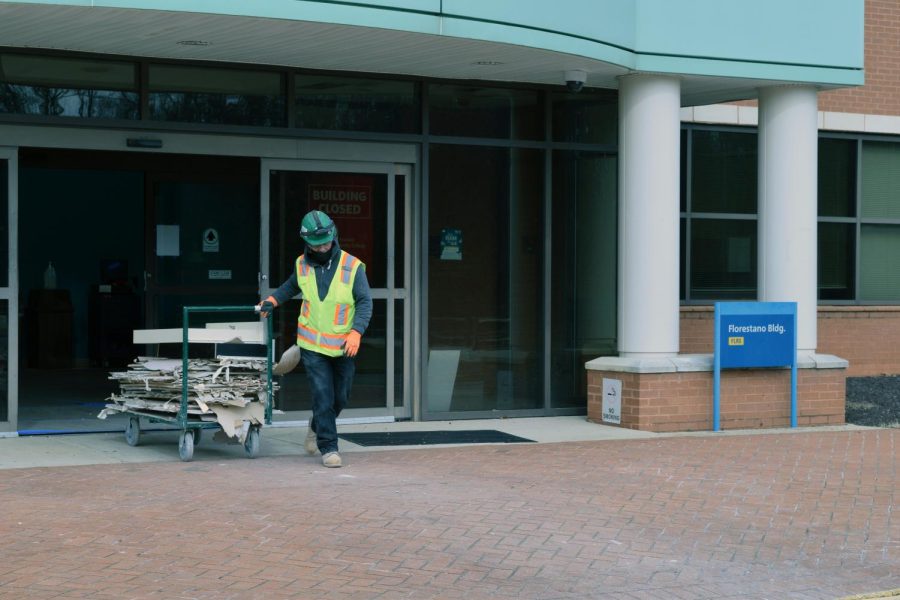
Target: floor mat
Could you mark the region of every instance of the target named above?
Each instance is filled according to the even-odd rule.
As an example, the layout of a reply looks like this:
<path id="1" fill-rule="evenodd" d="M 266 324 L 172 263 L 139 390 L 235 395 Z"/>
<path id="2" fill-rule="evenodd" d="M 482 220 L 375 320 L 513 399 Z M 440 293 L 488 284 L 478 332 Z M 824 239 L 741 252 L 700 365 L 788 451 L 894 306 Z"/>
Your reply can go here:
<path id="1" fill-rule="evenodd" d="M 340 438 L 361 446 L 385 446 L 408 445 L 496 443 L 526 443 L 535 441 L 494 430 L 463 430 L 459 431 L 419 431 L 354 433 L 338 434 Z"/>

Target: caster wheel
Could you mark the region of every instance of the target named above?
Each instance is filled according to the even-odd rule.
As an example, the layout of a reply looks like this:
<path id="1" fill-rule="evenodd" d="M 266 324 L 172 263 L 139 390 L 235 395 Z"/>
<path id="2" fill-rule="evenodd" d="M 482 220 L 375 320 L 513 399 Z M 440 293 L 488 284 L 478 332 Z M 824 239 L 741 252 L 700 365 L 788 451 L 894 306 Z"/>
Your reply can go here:
<path id="1" fill-rule="evenodd" d="M 260 436 L 259 427 L 252 427 L 248 433 L 244 444 L 245 450 L 249 458 L 255 458 L 259 452 Z"/>
<path id="2" fill-rule="evenodd" d="M 140 441 L 140 422 L 139 417 L 131 416 L 125 428 L 125 438 L 127 443 L 131 446 L 137 446 Z"/>
<path id="3" fill-rule="evenodd" d="M 179 436 L 179 455 L 182 461 L 187 462 L 191 461 L 193 457 L 194 445 L 194 436 L 192 432 L 188 431 L 183 431 Z"/>
<path id="4" fill-rule="evenodd" d="M 201 435 L 201 431 L 203 431 L 199 428 L 196 428 L 191 430 L 193 437 L 193 445 L 195 446 L 199 445 L 202 436 Z"/>

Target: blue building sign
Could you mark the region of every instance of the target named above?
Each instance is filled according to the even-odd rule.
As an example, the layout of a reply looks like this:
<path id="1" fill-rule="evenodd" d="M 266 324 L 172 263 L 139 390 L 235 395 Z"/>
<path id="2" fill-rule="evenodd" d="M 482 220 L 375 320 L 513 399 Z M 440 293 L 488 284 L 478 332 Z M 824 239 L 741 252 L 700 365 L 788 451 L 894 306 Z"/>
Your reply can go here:
<path id="1" fill-rule="evenodd" d="M 719 428 L 720 369 L 727 368 L 791 367 L 791 426 L 796 428 L 796 386 L 797 304 L 793 302 L 720 302 L 715 304 L 714 337 L 714 407 L 713 424 L 716 432 Z"/>

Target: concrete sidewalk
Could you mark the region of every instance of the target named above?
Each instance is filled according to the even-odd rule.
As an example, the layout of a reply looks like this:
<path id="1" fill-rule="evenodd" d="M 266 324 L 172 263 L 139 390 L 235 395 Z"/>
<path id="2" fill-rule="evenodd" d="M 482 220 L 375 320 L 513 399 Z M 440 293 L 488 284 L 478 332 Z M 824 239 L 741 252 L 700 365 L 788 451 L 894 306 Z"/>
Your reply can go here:
<path id="1" fill-rule="evenodd" d="M 125 441 L 123 433 L 82 433 L 47 435 L 32 435 L 0 439 L 0 469 L 125 463 L 164 462 L 179 461 L 176 431 L 144 423 L 139 447 L 130 447 Z M 719 436 L 790 433 L 802 434 L 817 431 L 866 429 L 851 425 L 830 427 L 768 430 L 751 430 L 657 434 L 591 423 L 582 416 L 508 419 L 376 423 L 339 425 L 339 433 L 465 430 L 495 430 L 542 443 L 639 439 L 685 436 Z M 277 424 L 262 429 L 260 457 L 285 456 L 307 456 L 302 446 L 307 427 L 281 426 Z M 204 430 L 201 443 L 195 449 L 193 461 L 212 461 L 247 457 L 242 446 L 212 440 L 212 431 Z M 442 445 L 362 447 L 341 438 L 340 447 L 341 453 L 447 447 Z M 111 417 L 109 422 L 118 419 L 123 429 L 127 420 L 123 417 Z"/>
<path id="2" fill-rule="evenodd" d="M 0 455 L 9 467 L 9 452 L 41 451 L 31 462 L 104 460 L 109 465 L 0 469 L 0 596 L 21 598 L 266 599 L 392 600 L 397 599 L 708 599 L 717 598 L 829 599 L 900 587 L 900 523 L 895 514 L 900 486 L 900 429 L 837 428 L 665 436 L 611 431 L 576 418 L 461 422 L 471 428 L 492 427 L 537 438 L 543 443 L 416 448 L 385 452 L 345 447 L 345 468 L 326 469 L 300 447 L 305 430 L 264 430 L 264 457 L 247 461 L 238 447 L 201 443 L 191 464 L 178 461 L 174 433 L 148 434 L 146 447 L 128 448 L 121 434 L 0 440 Z M 597 439 L 554 441 L 580 431 Z"/>
<path id="3" fill-rule="evenodd" d="M 98 433 L 51 435 L 33 435 L 0 439 L 0 469 L 56 466 L 179 461 L 177 445 L 178 433 L 173 430 L 162 430 L 159 425 L 142 424 L 141 444 L 136 447 L 127 446 L 123 433 Z M 538 418 L 379 423 L 338 425 L 339 433 L 459 430 L 497 430 L 541 443 L 647 438 L 657 434 L 589 423 L 583 416 Z M 281 426 L 277 424 L 262 429 L 260 456 L 307 456 L 302 445 L 307 427 Z M 241 445 L 223 443 L 211 439 L 213 431 L 204 430 L 201 442 L 195 449 L 193 461 L 210 461 L 246 457 Z M 409 448 L 404 446 L 364 447 L 340 439 L 341 453 L 364 451 L 395 450 Z M 124 431 L 126 419 L 122 417 L 110 417 L 108 424 L 118 419 Z M 435 448 L 439 446 L 415 446 L 415 448 Z"/>
<path id="4" fill-rule="evenodd" d="M 10 438 L 0 438 L 0 469 L 125 463 L 164 462 L 178 461 L 178 432 L 143 422 L 140 446 L 132 447 L 125 442 L 124 433 L 82 433 L 47 435 L 32 435 Z M 542 443 L 641 439 L 680 436 L 806 433 L 815 431 L 863 429 L 852 425 L 837 427 L 739 431 L 656 434 L 591 423 L 582 416 L 506 419 L 376 423 L 338 425 L 339 434 L 367 432 L 495 430 Z M 302 445 L 306 432 L 306 427 L 276 425 L 262 428 L 260 457 L 285 456 L 307 456 Z M 212 440 L 213 431 L 204 430 L 200 444 L 195 449 L 193 461 L 211 461 L 246 457 L 242 446 Z M 360 446 L 343 439 L 339 441 L 341 453 L 447 447 L 442 445 L 412 446 Z M 119 421 L 124 432 L 126 417 L 110 417 L 106 424 Z"/>

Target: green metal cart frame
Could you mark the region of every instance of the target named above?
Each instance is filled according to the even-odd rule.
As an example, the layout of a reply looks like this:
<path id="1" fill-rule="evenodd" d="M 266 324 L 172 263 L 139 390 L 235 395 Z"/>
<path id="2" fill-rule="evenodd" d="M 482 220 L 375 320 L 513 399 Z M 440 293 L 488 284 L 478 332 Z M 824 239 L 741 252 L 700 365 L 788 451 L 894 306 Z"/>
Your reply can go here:
<path id="1" fill-rule="evenodd" d="M 202 429 L 220 429 L 220 424 L 188 419 L 188 374 L 189 314 L 194 313 L 251 312 L 259 315 L 259 306 L 184 306 L 183 310 L 182 341 L 182 386 L 180 406 L 177 416 L 170 418 L 130 410 L 125 412 L 129 414 L 129 420 L 125 429 L 125 439 L 130 446 L 138 446 L 140 438 L 140 418 L 145 417 L 152 423 L 174 424 L 181 428 L 178 441 L 179 455 L 182 461 L 192 461 L 194 448 L 199 443 Z M 266 398 L 264 410 L 264 425 L 271 425 L 274 400 L 272 379 L 273 359 L 273 332 L 272 319 L 265 317 L 266 333 L 264 341 L 266 348 Z M 249 458 L 255 458 L 259 453 L 260 425 L 252 425 L 245 439 L 244 448 Z"/>

